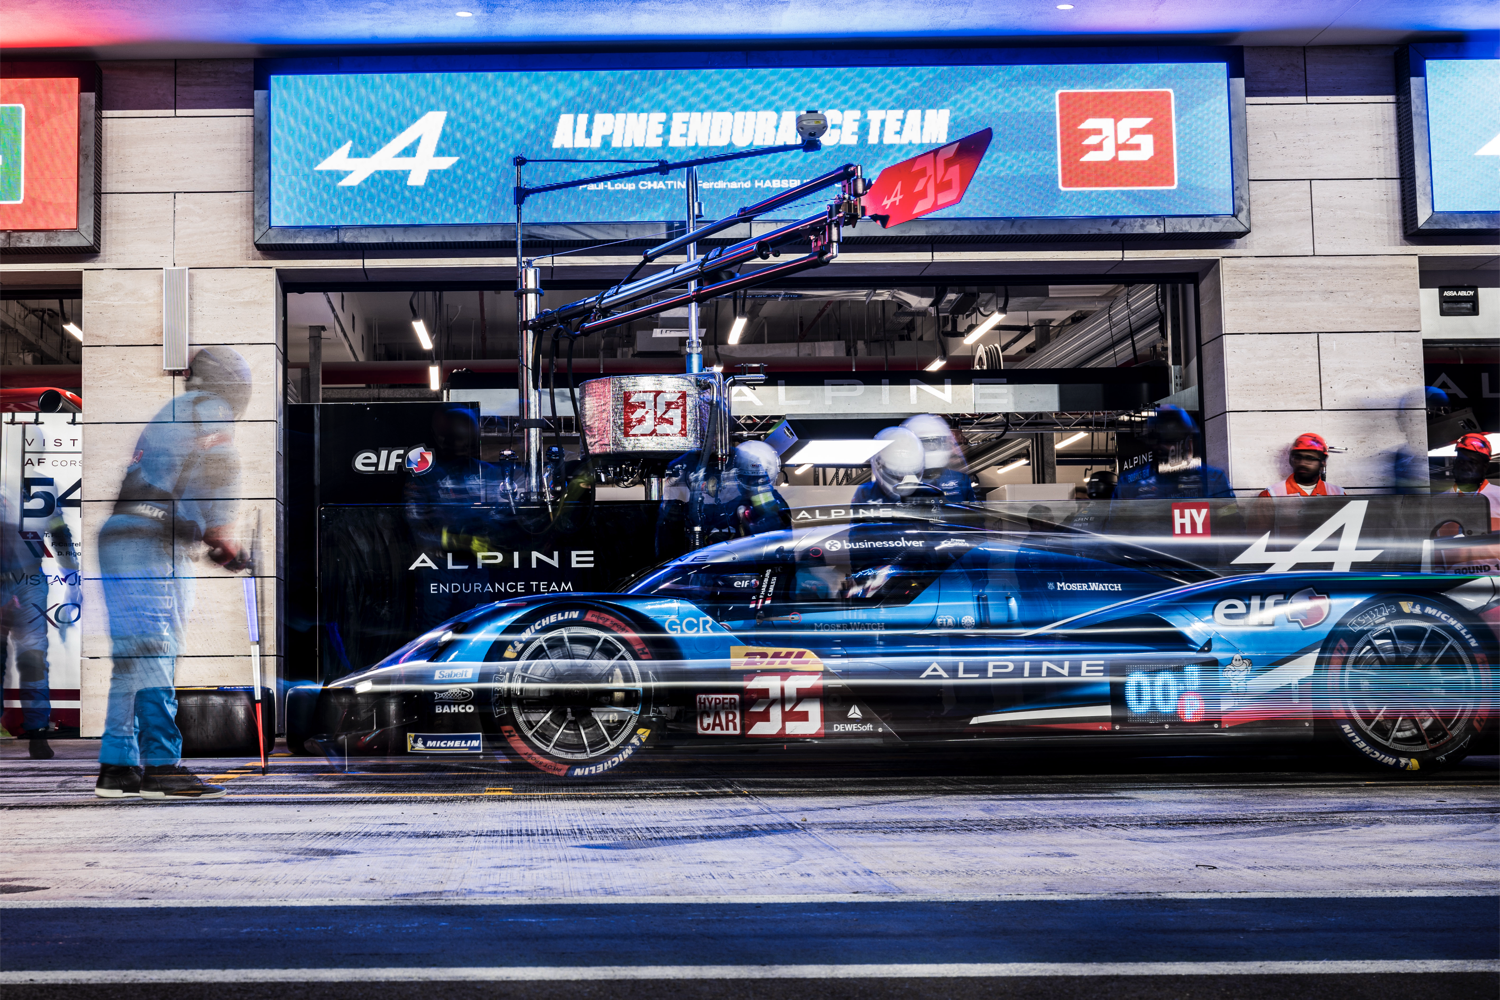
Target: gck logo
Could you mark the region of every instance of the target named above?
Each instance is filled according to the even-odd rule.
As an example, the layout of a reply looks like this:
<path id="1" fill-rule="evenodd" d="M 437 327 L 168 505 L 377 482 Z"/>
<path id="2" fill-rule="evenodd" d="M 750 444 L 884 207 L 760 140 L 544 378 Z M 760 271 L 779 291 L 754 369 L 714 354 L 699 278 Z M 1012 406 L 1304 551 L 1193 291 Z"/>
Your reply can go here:
<path id="1" fill-rule="evenodd" d="M 1060 189 L 1071 190 L 1167 189 L 1177 186 L 1175 151 L 1175 120 L 1172 90 L 1119 90 L 1115 91 L 1060 91 L 1056 93 Z"/>
<path id="2" fill-rule="evenodd" d="M 408 186 L 424 186 L 430 171 L 447 169 L 459 161 L 457 157 L 435 155 L 446 117 L 446 111 L 433 111 L 426 114 L 369 157 L 352 157 L 353 140 L 347 142 L 313 169 L 320 170 L 338 170 L 350 172 L 338 182 L 338 186 L 357 186 L 377 171 L 406 171 Z M 414 156 L 398 156 L 414 142 L 418 145 Z"/>

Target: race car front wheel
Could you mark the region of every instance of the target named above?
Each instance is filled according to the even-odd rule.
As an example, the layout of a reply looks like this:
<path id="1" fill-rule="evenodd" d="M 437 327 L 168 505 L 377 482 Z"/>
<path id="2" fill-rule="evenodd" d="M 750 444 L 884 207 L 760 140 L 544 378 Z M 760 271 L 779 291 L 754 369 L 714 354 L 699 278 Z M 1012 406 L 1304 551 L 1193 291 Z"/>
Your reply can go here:
<path id="1" fill-rule="evenodd" d="M 1449 609 L 1416 597 L 1377 598 L 1356 609 L 1329 638 L 1324 654 L 1328 717 L 1340 740 L 1365 759 L 1383 767 L 1410 772 L 1453 764 L 1464 757 L 1484 721 L 1483 707 L 1490 666 L 1487 650 L 1479 635 Z"/>
<path id="2" fill-rule="evenodd" d="M 494 688 L 493 706 L 502 739 L 516 756 L 545 773 L 566 777 L 581 777 L 605 773 L 625 762 L 652 738 L 656 724 L 651 714 L 650 693 L 652 649 L 627 623 L 606 612 L 581 610 L 545 626 L 525 629 L 507 648 L 501 677 Z"/>

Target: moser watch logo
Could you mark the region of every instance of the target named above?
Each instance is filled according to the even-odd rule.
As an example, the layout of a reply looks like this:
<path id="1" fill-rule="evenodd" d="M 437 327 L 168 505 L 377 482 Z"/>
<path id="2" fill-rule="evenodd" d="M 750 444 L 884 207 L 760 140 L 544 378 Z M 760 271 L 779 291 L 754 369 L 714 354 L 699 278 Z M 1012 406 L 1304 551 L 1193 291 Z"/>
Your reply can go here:
<path id="1" fill-rule="evenodd" d="M 403 467 L 415 474 L 421 474 L 432 466 L 432 452 L 423 445 L 361 450 L 351 459 L 351 467 L 357 472 L 365 474 L 394 474 Z"/>
<path id="2" fill-rule="evenodd" d="M 1056 92 L 1059 166 L 1059 185 L 1062 190 L 1174 189 L 1177 185 L 1175 119 L 1173 90 L 1061 90 Z"/>

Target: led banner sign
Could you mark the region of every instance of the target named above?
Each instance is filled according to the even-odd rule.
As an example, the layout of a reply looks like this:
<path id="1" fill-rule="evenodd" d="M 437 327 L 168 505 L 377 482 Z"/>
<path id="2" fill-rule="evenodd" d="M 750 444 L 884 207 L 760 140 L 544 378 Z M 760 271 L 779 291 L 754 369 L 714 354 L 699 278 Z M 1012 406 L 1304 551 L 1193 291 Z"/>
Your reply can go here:
<path id="1" fill-rule="evenodd" d="M 92 64 L 10 62 L 0 69 L 0 251 L 35 251 L 41 249 L 98 249 L 98 216 L 95 152 L 97 148 L 96 71 Z"/>
<path id="2" fill-rule="evenodd" d="M 1404 54 L 1400 99 L 1402 138 L 1403 174 L 1407 228 L 1410 233 L 1500 228 L 1500 58 L 1476 58 L 1462 45 L 1411 46 Z"/>
<path id="3" fill-rule="evenodd" d="M 795 117 L 803 109 L 819 108 L 830 121 L 823 150 L 704 167 L 698 184 L 706 218 L 722 216 L 845 162 L 859 163 L 870 179 L 919 152 L 988 130 L 993 138 L 981 163 L 975 156 L 964 199 L 903 228 L 902 234 L 1242 233 L 1248 227 L 1243 196 L 1242 82 L 1229 55 L 1173 61 L 1169 49 L 1134 61 L 1107 61 L 1119 52 L 1096 50 L 1099 60 L 1014 64 L 508 70 L 436 72 L 280 72 L 297 66 L 269 63 L 264 86 L 258 236 L 259 244 L 371 241 L 375 230 L 405 230 L 405 239 L 465 242 L 504 238 L 498 227 L 514 225 L 512 157 L 584 160 L 584 164 L 531 163 L 524 182 L 532 186 L 604 169 L 607 162 L 671 160 L 796 141 Z M 527 203 L 527 223 L 591 226 L 674 222 L 681 213 L 683 177 L 664 173 L 552 193 Z M 894 202 L 875 212 L 898 217 L 913 211 Z M 457 227 L 446 233 L 411 233 L 415 227 Z"/>

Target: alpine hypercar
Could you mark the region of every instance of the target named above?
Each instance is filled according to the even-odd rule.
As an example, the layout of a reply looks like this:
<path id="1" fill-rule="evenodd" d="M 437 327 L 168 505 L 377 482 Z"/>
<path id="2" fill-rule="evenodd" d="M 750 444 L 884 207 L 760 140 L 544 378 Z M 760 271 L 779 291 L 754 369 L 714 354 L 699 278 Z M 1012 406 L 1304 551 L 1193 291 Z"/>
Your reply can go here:
<path id="1" fill-rule="evenodd" d="M 1325 734 L 1378 766 L 1413 771 L 1456 762 L 1494 725 L 1493 683 L 1500 577 L 1298 572 L 1222 577 L 1171 555 L 1116 538 L 1054 528 L 1026 531 L 875 515 L 837 518 L 713 545 L 671 560 L 615 593 L 550 595 L 485 604 L 432 629 L 378 663 L 324 688 L 316 744 L 326 753 L 492 753 L 564 777 L 610 772 L 652 744 L 866 744 L 969 741 L 994 745 L 1212 740 L 1254 736 L 1303 741 Z"/>

